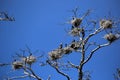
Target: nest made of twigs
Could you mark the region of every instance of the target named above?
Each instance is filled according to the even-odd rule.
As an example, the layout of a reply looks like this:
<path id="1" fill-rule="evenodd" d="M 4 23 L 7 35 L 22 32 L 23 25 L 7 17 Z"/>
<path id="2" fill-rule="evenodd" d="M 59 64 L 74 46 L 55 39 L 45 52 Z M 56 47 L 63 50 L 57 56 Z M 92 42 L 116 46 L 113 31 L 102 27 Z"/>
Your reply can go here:
<path id="1" fill-rule="evenodd" d="M 104 29 L 108 29 L 113 27 L 113 23 L 112 20 L 106 20 L 104 19 L 100 21 L 100 27 L 102 27 Z"/>
<path id="2" fill-rule="evenodd" d="M 71 44 L 63 48 L 63 47 L 56 49 L 48 53 L 51 60 L 55 60 L 59 59 L 65 55 L 68 54 L 73 53 L 71 52 L 80 48 L 80 42 L 78 41 L 73 41 Z"/>
<path id="3" fill-rule="evenodd" d="M 72 49 L 76 50 L 80 48 L 81 46 L 79 41 L 75 42 L 77 41 L 73 42 L 69 45 Z"/>
<path id="4" fill-rule="evenodd" d="M 80 36 L 80 34 L 82 31 L 82 29 L 80 28 L 75 28 L 71 29 L 71 31 L 69 33 L 70 35 L 75 36 Z"/>
<path id="5" fill-rule="evenodd" d="M 71 24 L 75 27 L 77 27 L 81 24 L 82 20 L 81 18 L 73 18 L 75 19 L 71 20 Z"/>
<path id="6" fill-rule="evenodd" d="M 31 64 L 35 62 L 36 62 L 36 57 L 34 56 L 28 56 L 26 60 L 26 63 Z"/>
<path id="7" fill-rule="evenodd" d="M 103 37 L 110 42 L 112 42 L 118 39 L 117 35 L 110 33 L 108 34 L 107 34 Z"/>
<path id="8" fill-rule="evenodd" d="M 22 59 L 25 63 L 30 64 L 34 64 L 32 63 L 36 62 L 36 57 L 32 55 L 27 57 L 26 57 Z"/>
<path id="9" fill-rule="evenodd" d="M 16 61 L 12 63 L 13 70 L 14 69 L 16 69 L 14 70 L 19 69 L 23 67 L 23 62 L 19 61 Z"/>
<path id="10" fill-rule="evenodd" d="M 63 48 L 63 52 L 64 54 L 68 54 L 72 53 L 72 50 L 74 50 L 70 47 L 68 46 Z"/>
<path id="11" fill-rule="evenodd" d="M 48 53 L 51 60 L 55 60 L 61 58 L 63 54 L 63 49 L 58 49 L 54 50 Z"/>

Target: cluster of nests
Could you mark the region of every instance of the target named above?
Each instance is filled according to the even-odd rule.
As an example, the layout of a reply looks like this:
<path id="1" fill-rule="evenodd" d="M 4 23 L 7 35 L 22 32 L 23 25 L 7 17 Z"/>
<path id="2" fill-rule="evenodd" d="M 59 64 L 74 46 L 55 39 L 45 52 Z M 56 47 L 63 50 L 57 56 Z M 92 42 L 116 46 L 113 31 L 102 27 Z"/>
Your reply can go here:
<path id="1" fill-rule="evenodd" d="M 49 52 L 49 56 L 51 60 L 56 60 L 62 57 L 63 55 L 72 53 L 72 51 L 77 50 L 80 48 L 81 44 L 81 42 L 79 41 L 71 41 L 73 42 L 69 45 L 63 48 L 62 46 L 57 49 L 53 50 L 54 51 Z M 81 32 L 84 37 L 84 29 L 80 27 L 80 25 L 82 22 L 82 18 L 73 18 L 73 20 L 71 20 L 71 23 L 72 27 L 69 33 L 70 35 L 75 36 L 80 36 Z M 102 29 L 104 29 L 104 30 L 113 28 L 113 24 L 114 24 L 112 20 L 107 19 L 103 19 L 99 21 L 101 22 L 99 24 Z M 120 37 L 118 34 L 108 33 L 103 37 L 107 40 L 107 41 L 112 42 L 116 40 Z"/>
<path id="2" fill-rule="evenodd" d="M 115 24 L 111 21 L 113 20 L 109 20 L 103 19 L 100 21 L 100 27 L 104 29 L 109 29 L 113 28 L 113 24 Z M 118 34 L 114 34 L 110 32 L 111 33 L 106 34 L 104 37 L 107 41 L 112 42 L 116 40 L 120 37 Z"/>
<path id="3" fill-rule="evenodd" d="M 80 42 L 73 40 L 71 44 L 63 48 L 62 46 L 59 48 L 52 51 L 48 53 L 51 60 L 56 60 L 62 57 L 63 55 L 72 53 L 72 51 L 74 51 L 80 48 Z"/>
<path id="4" fill-rule="evenodd" d="M 80 33 L 84 30 L 79 27 L 82 21 L 82 19 L 80 18 L 73 18 L 73 20 L 71 20 L 72 28 L 69 32 L 69 34 L 75 37 L 76 36 L 80 36 Z"/>
<path id="5" fill-rule="evenodd" d="M 16 69 L 14 70 L 19 69 L 20 69 L 24 67 L 26 64 L 30 65 L 36 62 L 36 57 L 32 55 L 31 55 L 27 57 L 22 57 L 21 60 L 15 60 L 12 64 L 13 69 Z"/>

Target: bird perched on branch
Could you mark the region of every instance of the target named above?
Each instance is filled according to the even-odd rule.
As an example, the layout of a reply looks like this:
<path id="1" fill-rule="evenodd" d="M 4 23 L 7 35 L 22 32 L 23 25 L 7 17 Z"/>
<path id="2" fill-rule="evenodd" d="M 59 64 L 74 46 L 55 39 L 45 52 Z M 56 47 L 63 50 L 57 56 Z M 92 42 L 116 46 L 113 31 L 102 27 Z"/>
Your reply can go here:
<path id="1" fill-rule="evenodd" d="M 81 18 L 73 17 L 73 18 L 70 23 L 71 23 L 73 27 L 79 27 L 82 22 L 82 21 L 90 12 L 90 10 L 88 10 Z"/>
<path id="2" fill-rule="evenodd" d="M 58 49 L 62 49 L 63 48 L 63 44 L 61 43 L 58 48 Z"/>

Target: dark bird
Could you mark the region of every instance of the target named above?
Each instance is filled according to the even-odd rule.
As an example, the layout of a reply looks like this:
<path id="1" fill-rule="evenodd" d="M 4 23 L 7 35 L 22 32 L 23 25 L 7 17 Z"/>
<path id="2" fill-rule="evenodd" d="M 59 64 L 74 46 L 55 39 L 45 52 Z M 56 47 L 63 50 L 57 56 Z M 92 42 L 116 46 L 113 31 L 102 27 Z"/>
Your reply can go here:
<path id="1" fill-rule="evenodd" d="M 63 48 L 63 44 L 61 43 L 58 48 L 58 49 L 62 49 Z"/>

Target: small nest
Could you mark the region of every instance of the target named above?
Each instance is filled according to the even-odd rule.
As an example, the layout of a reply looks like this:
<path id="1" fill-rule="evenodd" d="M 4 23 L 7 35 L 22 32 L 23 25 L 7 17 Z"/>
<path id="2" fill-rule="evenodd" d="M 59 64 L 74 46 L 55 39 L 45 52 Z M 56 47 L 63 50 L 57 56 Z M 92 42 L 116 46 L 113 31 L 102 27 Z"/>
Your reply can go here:
<path id="1" fill-rule="evenodd" d="M 73 42 L 69 45 L 72 49 L 76 50 L 80 48 L 80 42 Z"/>
<path id="2" fill-rule="evenodd" d="M 31 64 L 35 62 L 36 62 L 36 57 L 34 56 L 29 56 L 26 58 L 26 62 L 27 64 Z"/>
<path id="3" fill-rule="evenodd" d="M 70 47 L 65 47 L 64 49 L 63 47 L 63 52 L 64 54 L 68 54 L 72 53 L 72 50 L 74 50 Z"/>
<path id="4" fill-rule="evenodd" d="M 80 34 L 82 30 L 81 28 L 73 28 L 69 33 L 73 36 L 80 36 Z"/>
<path id="5" fill-rule="evenodd" d="M 13 70 L 14 69 L 16 69 L 14 70 L 19 69 L 23 67 L 23 63 L 20 61 L 16 61 L 12 63 Z"/>
<path id="6" fill-rule="evenodd" d="M 108 34 L 107 34 L 103 37 L 110 42 L 112 42 L 116 40 L 117 39 L 119 38 L 114 34 L 110 33 Z"/>
<path id="7" fill-rule="evenodd" d="M 100 27 L 102 27 L 104 29 L 108 29 L 112 28 L 112 24 L 113 24 L 111 20 L 104 20 L 104 19 L 100 21 Z"/>
<path id="8" fill-rule="evenodd" d="M 79 18 L 76 18 L 72 20 L 71 23 L 74 27 L 78 27 L 81 23 L 83 21 Z"/>
<path id="9" fill-rule="evenodd" d="M 23 61 L 28 64 L 32 64 L 32 63 L 36 62 L 36 57 L 32 56 L 30 56 L 22 58 Z"/>
<path id="10" fill-rule="evenodd" d="M 62 57 L 63 53 L 63 49 L 57 49 L 55 50 L 54 50 L 48 53 L 50 57 L 51 60 L 56 60 Z"/>

